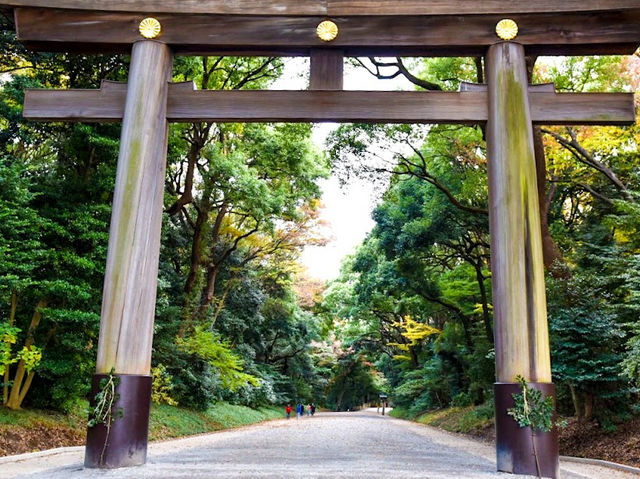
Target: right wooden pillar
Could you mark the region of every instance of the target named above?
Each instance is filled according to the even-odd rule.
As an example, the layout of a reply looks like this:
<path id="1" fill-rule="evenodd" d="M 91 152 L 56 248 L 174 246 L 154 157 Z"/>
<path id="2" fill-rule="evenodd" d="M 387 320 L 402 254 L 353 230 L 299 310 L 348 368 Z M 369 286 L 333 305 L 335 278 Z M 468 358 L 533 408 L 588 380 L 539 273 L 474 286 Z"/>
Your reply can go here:
<path id="1" fill-rule="evenodd" d="M 515 377 L 521 376 L 546 395 L 554 395 L 551 373 L 542 246 L 532 124 L 528 92 L 528 83 L 524 47 L 510 41 L 491 46 L 486 59 L 489 105 L 489 118 L 487 126 L 488 166 L 495 345 L 497 381 L 495 385 L 497 465 L 499 471 L 558 478 L 558 448 L 556 431 L 544 434 L 532 434 L 529 429 L 522 429 L 506 411 L 513 406 L 513 394 L 521 391 Z"/>

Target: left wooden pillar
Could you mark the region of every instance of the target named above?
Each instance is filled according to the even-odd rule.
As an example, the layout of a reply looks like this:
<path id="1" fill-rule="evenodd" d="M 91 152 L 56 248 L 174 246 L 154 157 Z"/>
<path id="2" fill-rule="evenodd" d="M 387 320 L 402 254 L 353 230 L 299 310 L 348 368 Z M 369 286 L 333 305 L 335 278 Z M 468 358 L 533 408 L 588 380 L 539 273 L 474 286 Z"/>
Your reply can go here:
<path id="1" fill-rule="evenodd" d="M 88 429 L 85 466 L 92 468 L 113 468 L 145 464 L 146 458 L 151 388 L 150 371 L 162 218 L 168 129 L 166 116 L 168 88 L 172 69 L 172 55 L 168 46 L 154 41 L 141 41 L 133 45 L 125 110 L 123 120 L 104 286 L 97 364 L 91 395 L 93 399 L 100 388 L 100 381 L 113 370 L 117 379 L 116 398 L 113 411 L 123 411 L 109 426 L 99 425 Z"/>

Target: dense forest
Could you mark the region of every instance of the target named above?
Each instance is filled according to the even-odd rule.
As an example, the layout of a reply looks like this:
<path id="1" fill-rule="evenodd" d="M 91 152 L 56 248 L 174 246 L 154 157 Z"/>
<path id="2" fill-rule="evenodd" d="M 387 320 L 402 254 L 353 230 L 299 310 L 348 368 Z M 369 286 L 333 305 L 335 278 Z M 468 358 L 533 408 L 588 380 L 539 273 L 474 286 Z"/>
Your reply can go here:
<path id="1" fill-rule="evenodd" d="M 376 226 L 356 252 L 344 262 L 340 277 L 327 286 L 321 308 L 354 356 L 359 356 L 385 378 L 386 389 L 409 416 L 452 406 L 481 406 L 476 413 L 491 416 L 494 361 L 487 196 L 486 153 L 481 127 L 433 126 L 434 127 L 344 125 L 334 132 L 328 143 L 332 164 L 347 183 L 354 177 L 371 179 L 388 178 L 389 184 L 373 214 Z M 637 388 L 639 379 L 638 266 L 638 127 L 625 128 L 566 127 L 535 129 L 536 157 L 547 287 L 554 381 L 558 388 L 558 407 L 562 414 L 595 421 L 608 428 L 638 412 Z M 530 71 L 534 83 L 554 82 L 559 91 L 636 91 L 640 59 L 615 57 L 540 59 Z M 417 77 L 408 76 L 419 88 L 457 90 L 460 82 L 483 80 L 482 63 L 468 59 L 441 59 L 416 62 Z M 361 63 L 379 77 L 393 76 L 395 69 L 404 70 L 402 63 L 373 61 Z"/>
<path id="2" fill-rule="evenodd" d="M 313 144 L 311 124 L 172 124 L 170 135 L 153 358 L 154 400 L 204 410 L 219 401 L 254 406 L 303 401 L 339 410 L 354 409 L 386 392 L 395 405 L 415 414 L 453 406 L 481 406 L 491 416 L 494 363 L 485 137 L 481 127 L 393 125 L 342 125 L 330 134 L 324 149 Z M 0 368 L 4 406 L 68 411 L 87 396 L 94 367 L 120 124 L 32 123 L 21 118 L 25 88 L 98 88 L 103 80 L 126 81 L 128 57 L 33 54 L 15 40 L 12 24 L 2 23 L 0 63 Z M 536 150 L 554 372 L 561 414 L 594 419 L 608 428 L 638 412 L 640 377 L 640 183 L 639 127 L 536 128 Z M 306 278 L 298 259 L 305 246 L 325 243 L 318 227 L 322 208 L 318 180 L 336 174 L 348 188 L 363 180 L 375 182 L 382 194 L 373 214 L 375 227 L 355 252 L 343 261 L 340 277 L 324 285 Z M 633 57 L 539 59 L 531 69 L 532 82 L 555 82 L 559 91 L 636 91 L 640 83 L 640 59 Z M 277 58 L 177 57 L 173 81 L 193 81 L 199 89 L 266 89 L 282 75 L 285 60 Z M 419 89 L 457 90 L 461 81 L 483 82 L 483 62 L 473 58 L 353 61 L 352 68 L 364 68 L 381 80 L 403 75 Z"/>

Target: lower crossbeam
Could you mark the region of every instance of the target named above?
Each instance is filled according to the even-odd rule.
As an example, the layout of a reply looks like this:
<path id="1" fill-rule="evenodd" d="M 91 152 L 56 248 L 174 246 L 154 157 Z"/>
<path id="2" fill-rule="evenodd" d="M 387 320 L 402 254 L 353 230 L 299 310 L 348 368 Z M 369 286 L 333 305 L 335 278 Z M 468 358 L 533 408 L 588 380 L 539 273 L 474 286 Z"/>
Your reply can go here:
<path id="1" fill-rule="evenodd" d="M 196 91 L 191 84 L 170 84 L 168 102 L 167 119 L 172 122 L 332 122 L 484 124 L 488 118 L 488 94 L 484 90 L 453 92 L 363 91 L 276 91 L 269 90 Z M 532 88 L 529 94 L 534 124 L 628 125 L 635 121 L 634 96 L 626 93 L 558 93 Z M 127 84 L 105 82 L 100 90 L 27 90 L 23 115 L 28 119 L 46 121 L 114 122 L 122 120 Z"/>

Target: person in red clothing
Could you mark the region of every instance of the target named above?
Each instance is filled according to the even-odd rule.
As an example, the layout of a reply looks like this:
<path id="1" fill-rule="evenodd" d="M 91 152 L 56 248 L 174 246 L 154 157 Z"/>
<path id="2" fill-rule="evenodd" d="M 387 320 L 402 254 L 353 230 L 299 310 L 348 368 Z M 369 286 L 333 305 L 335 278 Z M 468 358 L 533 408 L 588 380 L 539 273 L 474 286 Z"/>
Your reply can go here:
<path id="1" fill-rule="evenodd" d="M 291 405 L 288 404 L 285 409 L 286 414 L 286 418 L 289 419 L 291 415 L 292 409 Z"/>

